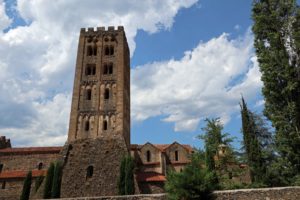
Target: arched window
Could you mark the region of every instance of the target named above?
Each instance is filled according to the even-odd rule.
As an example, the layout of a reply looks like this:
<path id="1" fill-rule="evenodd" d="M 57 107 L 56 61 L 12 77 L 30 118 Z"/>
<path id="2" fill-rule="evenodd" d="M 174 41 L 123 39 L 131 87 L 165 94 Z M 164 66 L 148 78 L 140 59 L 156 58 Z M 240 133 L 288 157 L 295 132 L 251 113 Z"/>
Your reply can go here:
<path id="1" fill-rule="evenodd" d="M 94 64 L 87 64 L 86 67 L 85 71 L 85 75 L 88 75 L 86 76 L 91 75 L 95 75 L 96 73 L 96 65 Z"/>
<path id="2" fill-rule="evenodd" d="M 103 123 L 103 130 L 107 130 L 108 128 L 108 124 L 107 120 L 104 120 Z"/>
<path id="3" fill-rule="evenodd" d="M 86 92 L 86 100 L 91 100 L 92 92 L 92 90 L 91 89 L 87 89 Z"/>
<path id="4" fill-rule="evenodd" d="M 106 87 L 104 95 L 104 99 L 107 99 L 105 100 L 109 99 L 109 94 L 110 96 L 109 91 L 109 89 L 107 88 Z"/>
<path id="5" fill-rule="evenodd" d="M 93 54 L 93 50 L 92 46 L 88 45 L 90 46 L 87 46 L 87 56 L 92 56 Z"/>
<path id="6" fill-rule="evenodd" d="M 88 166 L 86 174 L 86 178 L 91 178 L 93 175 L 93 166 Z"/>
<path id="7" fill-rule="evenodd" d="M 178 151 L 176 149 L 175 154 L 175 161 L 178 161 L 179 159 Z"/>
<path id="8" fill-rule="evenodd" d="M 114 55 L 114 46 L 110 45 L 112 46 L 106 46 L 104 47 L 104 51 L 105 55 L 109 56 L 110 55 Z"/>
<path id="9" fill-rule="evenodd" d="M 90 126 L 89 121 L 86 121 L 85 124 L 85 131 L 89 131 Z"/>
<path id="10" fill-rule="evenodd" d="M 149 162 L 151 161 L 151 152 L 149 150 L 146 152 L 147 162 Z"/>
<path id="11" fill-rule="evenodd" d="M 41 161 L 38 165 L 38 170 L 41 170 L 43 167 L 43 163 Z"/>

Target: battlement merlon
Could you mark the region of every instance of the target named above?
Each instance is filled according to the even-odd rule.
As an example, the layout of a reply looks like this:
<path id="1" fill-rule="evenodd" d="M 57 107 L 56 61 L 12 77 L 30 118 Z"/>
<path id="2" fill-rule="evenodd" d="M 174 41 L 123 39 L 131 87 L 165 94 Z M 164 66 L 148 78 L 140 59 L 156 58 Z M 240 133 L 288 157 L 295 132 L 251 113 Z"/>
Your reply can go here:
<path id="1" fill-rule="evenodd" d="M 116 28 L 113 26 L 108 26 L 107 28 L 105 27 L 98 27 L 94 28 L 94 27 L 85 28 L 81 28 L 81 29 L 80 33 L 82 34 L 91 33 L 89 34 L 93 33 L 106 32 L 124 32 L 124 28 L 123 26 L 119 26 Z"/>

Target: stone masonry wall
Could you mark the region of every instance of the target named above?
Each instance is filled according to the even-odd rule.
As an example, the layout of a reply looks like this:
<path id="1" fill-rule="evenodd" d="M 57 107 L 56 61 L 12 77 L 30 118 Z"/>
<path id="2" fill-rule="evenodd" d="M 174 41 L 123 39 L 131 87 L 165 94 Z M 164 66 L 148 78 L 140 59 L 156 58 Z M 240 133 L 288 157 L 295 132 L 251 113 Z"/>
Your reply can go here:
<path id="1" fill-rule="evenodd" d="M 108 140 L 102 139 L 86 139 L 84 140 L 78 140 L 71 143 L 72 146 L 69 152 L 63 171 L 61 194 L 62 197 L 98 196 L 115 195 L 118 193 L 117 188 L 117 183 L 119 175 L 119 169 L 121 160 L 124 155 L 128 153 L 125 141 L 121 139 L 112 139 Z M 93 166 L 93 173 L 91 177 L 87 177 L 87 170 L 89 166 Z"/>
<path id="2" fill-rule="evenodd" d="M 233 190 L 221 191 L 215 191 L 213 200 L 300 200 L 300 187 L 283 187 L 281 188 L 274 188 L 252 189 Z M 147 195 L 143 194 L 143 195 L 118 196 L 100 197 L 95 197 L 67 198 L 63 200 L 166 200 L 167 198 L 166 194 L 151 194 Z"/>

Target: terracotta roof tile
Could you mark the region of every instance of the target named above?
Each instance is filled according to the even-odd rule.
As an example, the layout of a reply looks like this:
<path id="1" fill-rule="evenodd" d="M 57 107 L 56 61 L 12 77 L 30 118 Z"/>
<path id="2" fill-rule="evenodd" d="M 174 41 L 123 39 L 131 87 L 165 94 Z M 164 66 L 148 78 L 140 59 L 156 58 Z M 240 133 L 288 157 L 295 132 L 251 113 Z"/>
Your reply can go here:
<path id="1" fill-rule="evenodd" d="M 25 178 L 28 172 L 29 171 L 4 171 L 0 173 L 0 179 L 4 179 L 21 178 Z M 46 171 L 48 170 L 32 170 L 32 175 L 33 177 L 44 176 L 46 175 Z"/>
<path id="2" fill-rule="evenodd" d="M 169 146 L 173 144 L 173 143 L 171 144 L 151 144 L 154 146 L 162 152 L 164 152 Z M 190 153 L 194 151 L 192 147 L 190 145 L 184 144 L 179 144 L 181 145 L 189 151 Z M 133 144 L 131 146 L 131 150 L 136 150 L 140 149 L 143 145 Z"/>
<path id="3" fill-rule="evenodd" d="M 61 151 L 62 147 L 25 147 L 23 148 L 8 148 L 0 149 L 0 154 L 35 154 L 52 153 L 59 153 Z"/>
<path id="4" fill-rule="evenodd" d="M 136 174 L 137 176 L 138 183 L 139 182 L 162 182 L 166 181 L 166 177 L 164 175 L 154 172 L 140 172 Z"/>

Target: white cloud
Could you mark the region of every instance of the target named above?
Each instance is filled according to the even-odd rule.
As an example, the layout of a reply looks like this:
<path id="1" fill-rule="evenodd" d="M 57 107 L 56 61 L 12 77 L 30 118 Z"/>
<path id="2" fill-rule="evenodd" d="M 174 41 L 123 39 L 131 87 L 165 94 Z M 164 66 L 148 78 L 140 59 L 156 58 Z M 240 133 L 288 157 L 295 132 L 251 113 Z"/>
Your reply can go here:
<path id="1" fill-rule="evenodd" d="M 10 18 L 6 15 L 5 10 L 5 2 L 4 4 L 3 0 L 0 0 L 0 31 L 4 30 L 6 28 L 10 25 L 11 21 L 11 19 L 8 19 Z"/>
<path id="2" fill-rule="evenodd" d="M 41 145 L 64 144 L 66 137 L 69 117 L 70 101 L 69 95 L 72 89 L 78 37 L 79 32 L 81 27 L 89 27 L 119 25 L 124 25 L 132 55 L 134 53 L 135 45 L 134 39 L 138 30 L 140 29 L 150 33 L 154 33 L 163 29 L 171 29 L 175 16 L 180 8 L 187 8 L 193 5 L 197 0 L 134 1 L 128 0 L 121 1 L 115 0 L 106 1 L 92 0 L 83 1 L 79 0 L 68 1 L 64 0 L 51 1 L 37 0 L 18 0 L 15 8 L 8 8 L 14 11 L 15 15 L 21 16 L 27 22 L 27 26 L 12 27 L 6 34 L 1 31 L 10 25 L 11 21 L 4 12 L 5 4 L 0 0 L 0 81 L 0 111 L 2 115 L 0 119 L 0 133 L 12 139 L 13 144 L 22 145 Z"/>
<path id="3" fill-rule="evenodd" d="M 222 122 L 225 123 L 229 121 L 231 115 L 239 109 L 238 104 L 242 93 L 249 100 L 253 99 L 262 85 L 256 59 L 253 53 L 252 38 L 251 33 L 248 32 L 244 38 L 230 40 L 228 35 L 224 34 L 205 43 L 201 43 L 194 49 L 185 53 L 184 57 L 179 60 L 172 59 L 168 61 L 150 63 L 136 68 L 132 70 L 132 116 L 134 120 L 142 120 L 160 115 L 166 116 L 164 121 L 175 123 L 174 131 L 190 131 L 196 129 L 200 120 L 206 117 L 221 117 Z"/>

